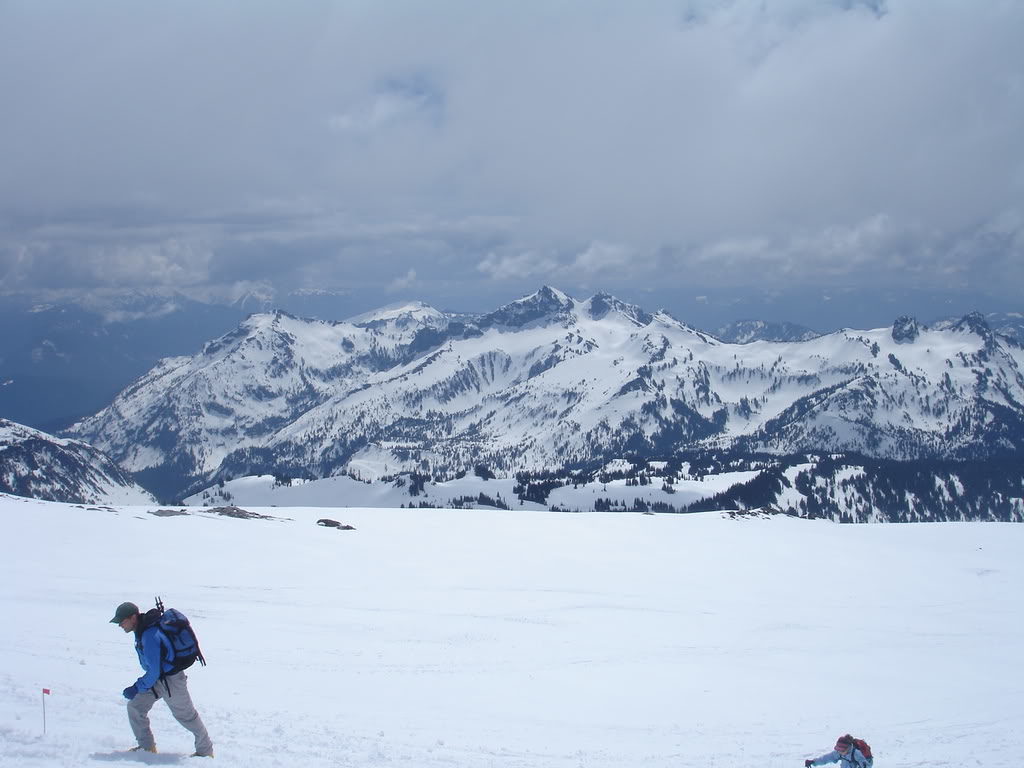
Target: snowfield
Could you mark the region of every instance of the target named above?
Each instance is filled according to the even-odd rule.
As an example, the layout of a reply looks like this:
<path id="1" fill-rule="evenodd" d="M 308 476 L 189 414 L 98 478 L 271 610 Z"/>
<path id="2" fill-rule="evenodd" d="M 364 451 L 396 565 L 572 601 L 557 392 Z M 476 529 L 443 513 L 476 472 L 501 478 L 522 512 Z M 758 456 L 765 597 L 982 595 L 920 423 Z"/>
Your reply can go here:
<path id="1" fill-rule="evenodd" d="M 155 507 L 82 507 L 0 496 L 4 547 L 0 567 L 0 607 L 4 622 L 0 664 L 0 768 L 193 763 L 191 738 L 159 703 L 152 714 L 159 755 L 117 754 L 133 744 L 120 691 L 140 674 L 130 638 L 108 621 L 119 601 L 130 599 L 148 608 L 154 595 L 191 616 L 210 666 L 189 670 L 192 695 L 215 742 L 217 766 L 476 768 L 800 768 L 805 758 L 824 753 L 846 731 L 869 740 L 879 768 L 934 766 L 1017 768 L 1024 729 L 1024 557 L 1024 525 L 988 523 L 845 526 L 801 519 L 696 515 L 572 514 L 522 510 L 252 508 L 273 519 L 236 519 L 193 507 L 184 515 L 154 516 Z M 322 516 L 353 525 L 354 532 L 317 526 Z"/>

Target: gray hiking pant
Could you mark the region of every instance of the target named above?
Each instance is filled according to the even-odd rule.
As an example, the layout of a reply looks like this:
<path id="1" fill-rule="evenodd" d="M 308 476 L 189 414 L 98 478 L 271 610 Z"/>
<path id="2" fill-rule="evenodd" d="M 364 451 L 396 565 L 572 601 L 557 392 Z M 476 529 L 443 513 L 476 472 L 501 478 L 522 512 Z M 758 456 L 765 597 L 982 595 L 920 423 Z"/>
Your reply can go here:
<path id="1" fill-rule="evenodd" d="M 138 745 L 145 749 L 153 749 L 156 745 L 150 725 L 149 712 L 156 702 L 158 697 L 165 701 L 175 719 L 184 727 L 192 733 L 195 739 L 195 751 L 200 755 L 210 755 L 213 750 L 213 744 L 201 719 L 193 704 L 187 688 L 187 677 L 184 671 L 158 681 L 152 689 L 140 693 L 127 703 L 127 710 L 130 724 Z"/>

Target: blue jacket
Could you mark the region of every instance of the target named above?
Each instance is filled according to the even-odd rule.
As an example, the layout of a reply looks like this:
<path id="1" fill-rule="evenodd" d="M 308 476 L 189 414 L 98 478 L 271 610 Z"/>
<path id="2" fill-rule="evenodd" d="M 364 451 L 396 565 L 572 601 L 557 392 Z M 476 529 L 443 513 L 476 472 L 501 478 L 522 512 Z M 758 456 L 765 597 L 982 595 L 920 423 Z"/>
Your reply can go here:
<path id="1" fill-rule="evenodd" d="M 811 765 L 818 766 L 832 763 L 841 762 L 843 768 L 871 768 L 873 761 L 868 760 L 856 747 L 852 747 L 845 755 L 834 750 L 813 760 Z"/>
<path id="2" fill-rule="evenodd" d="M 154 622 L 137 633 L 135 646 L 144 674 L 134 683 L 140 692 L 151 689 L 164 673 L 171 671 L 171 664 L 165 660 L 173 657 L 173 652 L 166 637 Z"/>

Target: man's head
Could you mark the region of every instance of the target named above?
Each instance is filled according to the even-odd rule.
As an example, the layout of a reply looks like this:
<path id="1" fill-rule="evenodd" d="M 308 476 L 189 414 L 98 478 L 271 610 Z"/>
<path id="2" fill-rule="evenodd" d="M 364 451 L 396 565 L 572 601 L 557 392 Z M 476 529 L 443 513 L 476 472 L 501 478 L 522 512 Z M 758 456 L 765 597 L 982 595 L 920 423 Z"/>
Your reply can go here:
<path id="1" fill-rule="evenodd" d="M 109 622 L 117 624 L 127 633 L 136 629 L 140 612 L 138 606 L 131 602 L 123 602 L 117 608 L 114 616 Z"/>
<path id="2" fill-rule="evenodd" d="M 844 735 L 839 738 L 835 746 L 835 750 L 841 754 L 846 754 L 851 748 L 853 744 L 853 738 L 849 735 Z"/>

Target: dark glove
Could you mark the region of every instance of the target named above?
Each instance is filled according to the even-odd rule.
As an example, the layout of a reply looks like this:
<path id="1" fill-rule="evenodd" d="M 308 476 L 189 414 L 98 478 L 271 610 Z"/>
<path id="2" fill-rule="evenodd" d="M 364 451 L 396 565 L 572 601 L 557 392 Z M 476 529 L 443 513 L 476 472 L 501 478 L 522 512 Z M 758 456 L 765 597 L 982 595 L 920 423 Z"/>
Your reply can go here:
<path id="1" fill-rule="evenodd" d="M 806 768 L 811 768 L 811 765 L 812 767 L 814 761 L 811 759 L 807 759 L 804 764 Z"/>
<path id="2" fill-rule="evenodd" d="M 137 686 L 134 684 L 123 690 L 123 696 L 129 701 L 133 699 L 139 692 Z"/>

